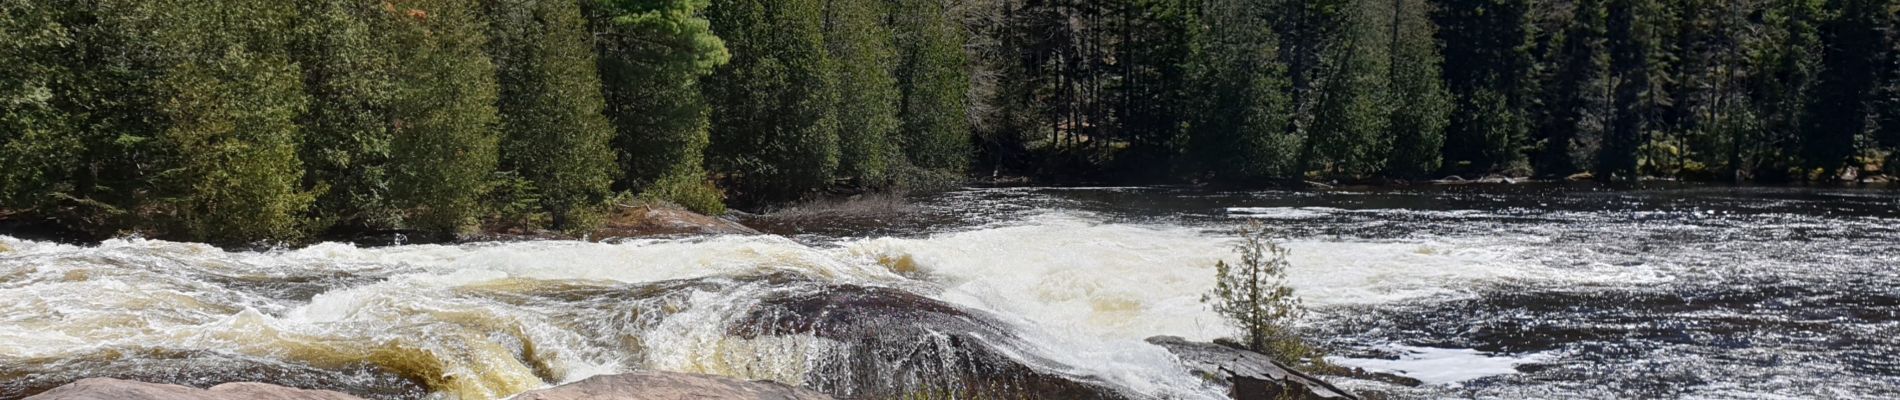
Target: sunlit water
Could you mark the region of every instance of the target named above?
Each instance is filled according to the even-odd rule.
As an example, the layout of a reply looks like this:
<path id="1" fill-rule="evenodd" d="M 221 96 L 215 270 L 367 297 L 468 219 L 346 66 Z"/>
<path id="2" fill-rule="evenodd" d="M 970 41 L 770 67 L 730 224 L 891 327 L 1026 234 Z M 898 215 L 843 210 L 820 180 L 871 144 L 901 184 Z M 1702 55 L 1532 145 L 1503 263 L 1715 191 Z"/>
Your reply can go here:
<path id="1" fill-rule="evenodd" d="M 1181 369 L 1168 353 L 1141 340 L 1160 334 L 1206 340 L 1233 334 L 1202 302 L 1234 227 L 1255 220 L 1288 236 L 1291 282 L 1313 312 L 1302 324 L 1342 365 L 1400 373 L 1426 382 L 1418 388 L 1334 378 L 1348 388 L 1403 398 L 1894 398 L 1900 389 L 1900 192 L 1881 189 L 1785 189 L 1688 187 L 1616 191 L 1553 187 L 1468 187 L 1316 192 L 1221 192 L 1164 188 L 976 189 L 927 198 L 902 216 L 824 218 L 772 225 L 781 235 L 701 237 L 596 243 L 540 242 L 372 247 L 337 244 L 258 252 L 229 252 L 202 245 L 131 239 L 84 247 L 0 237 L 0 398 L 14 398 L 85 376 L 111 376 L 201 385 L 242 379 L 341 390 L 378 398 L 494 398 L 596 375 L 638 369 L 709 373 L 827 388 L 851 386 L 816 370 L 854 345 L 814 336 L 734 336 L 764 298 L 846 285 L 888 288 L 929 297 L 1000 321 L 1010 336 L 997 344 L 1037 371 L 1103 382 L 1131 398 L 1216 399 L 1223 393 Z"/>

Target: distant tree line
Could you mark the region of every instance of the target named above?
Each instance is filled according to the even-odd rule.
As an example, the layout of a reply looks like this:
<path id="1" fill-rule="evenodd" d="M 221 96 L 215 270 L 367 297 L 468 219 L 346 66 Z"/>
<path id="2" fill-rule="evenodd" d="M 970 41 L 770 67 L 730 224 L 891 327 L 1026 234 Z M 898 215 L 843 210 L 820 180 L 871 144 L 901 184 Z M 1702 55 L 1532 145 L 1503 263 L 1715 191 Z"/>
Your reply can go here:
<path id="1" fill-rule="evenodd" d="M 130 233 L 227 243 L 297 239 L 325 232 L 404 230 L 450 235 L 492 225 L 584 231 L 600 222 L 604 205 L 621 196 L 671 201 L 705 212 L 722 213 L 728 197 L 751 204 L 796 199 L 813 191 L 838 186 L 896 190 L 956 182 L 969 157 L 962 30 L 947 8 L 932 0 L 0 0 L 0 209 L 84 232 Z"/>
<path id="2" fill-rule="evenodd" d="M 1894 163 L 1900 132 L 1900 30 L 1895 30 L 1900 1 L 1878 0 L 979 0 L 965 6 L 972 39 L 978 172 L 1109 180 L 1236 182 L 1371 178 L 1415 179 L 1491 174 L 1608 180 L 1660 177 L 1702 180 L 1831 181 L 1880 172 Z"/>
<path id="3" fill-rule="evenodd" d="M 122 0 L 0 0 L 0 210 L 99 235 L 137 231 L 162 237 L 234 243 L 336 232 L 407 230 L 450 235 L 489 226 L 588 230 L 617 199 L 665 200 L 706 212 L 792 201 L 829 189 L 916 190 L 953 186 L 972 176 L 1020 175 L 1052 180 L 1265 183 L 1310 179 L 1421 178 L 1495 173 L 1608 180 L 1665 177 L 1712 180 L 1825 181 L 1882 171 L 1900 152 L 1900 0 Z"/>

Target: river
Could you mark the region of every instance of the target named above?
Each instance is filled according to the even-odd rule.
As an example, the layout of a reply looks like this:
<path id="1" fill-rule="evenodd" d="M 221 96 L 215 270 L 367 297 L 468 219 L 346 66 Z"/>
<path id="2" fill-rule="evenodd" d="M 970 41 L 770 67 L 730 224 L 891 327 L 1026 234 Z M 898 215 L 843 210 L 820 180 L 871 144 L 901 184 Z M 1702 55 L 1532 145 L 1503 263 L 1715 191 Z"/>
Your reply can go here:
<path id="1" fill-rule="evenodd" d="M 1200 299 L 1213 286 L 1213 263 L 1230 256 L 1231 229 L 1254 220 L 1284 235 L 1292 264 L 1288 279 L 1312 312 L 1299 324 L 1339 365 L 1399 373 L 1425 382 L 1417 387 L 1331 377 L 1344 388 L 1402 398 L 1900 398 L 1900 190 L 1742 187 L 1657 184 L 1616 190 L 1567 185 L 1458 186 L 1310 191 L 1220 191 L 1186 188 L 979 188 L 922 198 L 900 214 L 750 221 L 775 234 L 590 242 L 558 241 L 367 247 L 336 243 L 263 251 L 228 251 L 197 244 L 126 238 L 85 246 L 0 237 L 0 399 L 18 398 L 81 377 L 108 376 L 199 385 L 242 379 L 339 390 L 374 398 L 494 398 L 600 374 L 639 369 L 710 373 L 812 386 L 848 398 L 940 384 L 929 365 L 886 365 L 857 359 L 908 350 L 886 342 L 853 342 L 764 322 L 758 310 L 782 306 L 783 299 L 816 292 L 878 290 L 917 296 L 985 322 L 973 333 L 922 326 L 914 347 L 974 336 L 1035 372 L 1098 381 L 1131 398 L 1214 399 L 1223 395 L 1142 339 L 1159 334 L 1206 340 L 1234 334 Z"/>

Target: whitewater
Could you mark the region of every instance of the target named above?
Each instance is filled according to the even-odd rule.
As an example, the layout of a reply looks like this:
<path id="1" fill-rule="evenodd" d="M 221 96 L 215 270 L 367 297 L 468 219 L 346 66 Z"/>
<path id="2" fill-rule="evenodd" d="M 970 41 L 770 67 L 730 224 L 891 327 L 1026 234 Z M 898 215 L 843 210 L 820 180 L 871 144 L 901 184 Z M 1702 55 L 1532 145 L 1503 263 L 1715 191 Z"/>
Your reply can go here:
<path id="1" fill-rule="evenodd" d="M 83 246 L 0 236 L 0 398 L 12 398 L 85 376 L 119 376 L 185 383 L 267 380 L 384 398 L 492 399 L 603 374 L 640 370 L 705 373 L 825 388 L 865 387 L 860 377 L 827 373 L 858 345 L 812 334 L 757 335 L 750 312 L 776 297 L 848 286 L 888 289 L 933 299 L 1001 322 L 1008 337 L 993 340 L 1009 356 L 1039 372 L 1102 382 L 1133 398 L 1218 399 L 1224 392 L 1187 372 L 1167 351 L 1142 340 L 1160 334 L 1207 341 L 1236 333 L 1201 299 L 1213 286 L 1215 262 L 1231 258 L 1232 228 L 1251 220 L 1283 230 L 1291 255 L 1290 282 L 1314 313 L 1301 323 L 1343 366 L 1402 374 L 1424 381 L 1418 388 L 1340 378 L 1348 388 L 1405 397 L 1879 397 L 1895 393 L 1894 339 L 1895 321 L 1896 221 L 1891 214 L 1802 211 L 1803 203 L 1759 210 L 1634 198 L 1627 207 L 1603 207 L 1589 201 L 1552 205 L 1507 194 L 1383 193 L 1226 193 L 1140 188 L 971 189 L 921 201 L 917 213 L 941 217 L 876 233 L 731 235 L 606 241 L 541 241 L 368 247 L 339 243 L 260 251 L 229 251 L 205 245 L 130 238 Z M 1745 281 L 1757 296 L 1723 301 L 1722 285 Z M 1833 208 L 1881 207 L 1890 197 L 1824 203 Z M 1784 331 L 1821 317 L 1830 328 Z M 1732 379 L 1720 375 L 1765 365 L 1763 372 Z M 899 381 L 874 385 L 942 384 Z"/>

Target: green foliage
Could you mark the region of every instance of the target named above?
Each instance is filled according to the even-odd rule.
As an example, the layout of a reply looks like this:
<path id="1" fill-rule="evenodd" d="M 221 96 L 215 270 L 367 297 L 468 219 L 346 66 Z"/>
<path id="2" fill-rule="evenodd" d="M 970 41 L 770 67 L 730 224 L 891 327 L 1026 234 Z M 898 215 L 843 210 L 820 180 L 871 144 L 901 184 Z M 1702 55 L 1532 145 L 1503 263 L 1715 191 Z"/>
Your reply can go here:
<path id="1" fill-rule="evenodd" d="M 1609 116 L 1609 57 L 1606 43 L 1608 34 L 1606 9 L 1602 0 L 1581 0 L 1575 2 L 1570 21 L 1558 40 L 1557 62 L 1543 92 L 1544 109 L 1540 116 L 1538 134 L 1542 143 L 1538 150 L 1536 168 L 1541 175 L 1560 177 L 1571 175 L 1592 164 L 1601 145 Z"/>
<path id="2" fill-rule="evenodd" d="M 1302 139 L 1286 129 L 1291 116 L 1284 66 L 1275 59 L 1277 42 L 1272 31 L 1265 26 L 1261 8 L 1247 0 L 1211 0 L 1205 6 L 1194 31 L 1193 49 L 1189 59 L 1188 73 L 1197 111 L 1186 124 L 1191 154 L 1215 180 L 1244 181 L 1295 177 L 1296 156 Z"/>
<path id="3" fill-rule="evenodd" d="M 121 11 L 134 21 L 126 25 L 140 40 L 160 46 L 154 64 L 161 72 L 151 83 L 156 102 L 148 105 L 162 125 L 151 139 L 140 141 L 153 157 L 137 190 L 147 196 L 126 204 L 142 219 L 155 222 L 169 232 L 188 239 L 232 243 L 261 239 L 294 239 L 304 227 L 299 219 L 312 199 L 299 189 L 302 166 L 296 154 L 300 131 L 294 121 L 306 104 L 297 70 L 290 60 L 280 32 L 288 30 L 296 13 L 261 1 L 166 0 L 142 2 Z"/>
<path id="4" fill-rule="evenodd" d="M 706 12 L 714 30 L 735 54 L 730 63 L 702 81 L 703 94 L 712 106 L 710 165 L 730 182 L 732 188 L 747 199 L 762 201 L 791 200 L 828 185 L 839 161 L 838 130 L 830 61 L 824 49 L 821 0 L 716 0 Z"/>
<path id="5" fill-rule="evenodd" d="M 483 51 L 486 41 L 479 5 L 473 0 L 412 0 L 390 8 L 392 39 L 386 44 L 403 52 L 393 78 L 397 86 L 390 114 L 392 135 L 391 188 L 392 203 L 404 211 L 403 226 L 445 234 L 461 233 L 471 228 L 484 209 L 479 201 L 487 191 L 497 165 L 497 88 L 495 68 Z"/>
<path id="6" fill-rule="evenodd" d="M 0 0 L 0 48 L 0 204 L 7 208 L 26 209 L 51 205 L 59 193 L 71 192 L 69 175 L 81 161 L 78 157 L 83 145 L 58 108 L 54 90 L 58 80 L 71 79 L 69 72 L 56 56 L 65 55 L 74 44 L 73 33 L 60 20 L 66 10 L 49 2 L 30 0 Z"/>
<path id="7" fill-rule="evenodd" d="M 1231 264 L 1223 260 L 1216 265 L 1216 285 L 1212 292 L 1204 296 L 1202 301 L 1211 305 L 1214 311 L 1225 318 L 1242 333 L 1242 339 L 1249 349 L 1273 357 L 1278 361 L 1291 365 L 1300 365 L 1317 360 L 1320 354 L 1301 339 L 1292 324 L 1305 315 L 1303 305 L 1286 280 L 1287 269 L 1291 267 L 1287 259 L 1288 251 L 1276 243 L 1272 236 L 1257 222 L 1239 231 L 1240 241 L 1234 248 L 1240 256 L 1239 262 Z"/>
<path id="8" fill-rule="evenodd" d="M 1369 175 L 1380 170 L 1391 145 L 1387 130 L 1391 104 L 1390 45 L 1387 29 L 1380 23 L 1389 12 L 1390 3 L 1378 0 L 1356 1 L 1355 8 L 1337 11 L 1343 13 L 1338 40 L 1324 57 L 1330 69 L 1317 86 L 1317 110 L 1314 114 L 1312 129 L 1308 132 L 1302 172 L 1320 167 L 1326 175 L 1353 177 Z"/>
<path id="9" fill-rule="evenodd" d="M 693 170 L 667 176 L 649 185 L 645 191 L 640 194 L 641 198 L 650 201 L 661 201 L 679 205 L 697 213 L 716 216 L 725 214 L 724 195 L 713 183 L 707 180 L 703 171 Z"/>
<path id="10" fill-rule="evenodd" d="M 555 229 L 586 230 L 601 222 L 595 212 L 608 196 L 615 172 L 612 128 L 601 112 L 605 107 L 596 66 L 593 42 L 578 5 L 572 0 L 485 0 L 489 31 L 489 54 L 496 66 L 500 91 L 499 109 L 503 137 L 500 155 L 501 169 L 527 179 L 538 191 L 542 209 L 551 214 Z"/>
<path id="11" fill-rule="evenodd" d="M 624 190 L 639 189 L 686 170 L 704 171 L 704 154 L 709 142 L 709 106 L 701 96 L 699 79 L 731 59 L 723 40 L 713 34 L 710 24 L 701 14 L 710 3 L 706 0 L 604 0 L 583 2 L 596 40 L 600 75 L 607 106 L 605 112 L 617 132 L 613 143 L 618 154 L 621 180 L 615 187 Z"/>
<path id="12" fill-rule="evenodd" d="M 1445 0 L 1439 2 L 1434 18 L 1439 25 L 1439 38 L 1443 45 L 1445 81 L 1455 96 L 1453 115 L 1446 132 L 1445 161 L 1452 164 L 1445 167 L 1456 172 L 1488 172 L 1509 169 L 1525 160 L 1520 147 L 1525 144 L 1529 129 L 1528 104 L 1536 86 L 1533 78 L 1534 61 L 1529 52 L 1534 29 L 1530 22 L 1532 0 Z"/>
<path id="13" fill-rule="evenodd" d="M 825 48 L 831 60 L 830 80 L 834 83 L 833 108 L 837 115 L 839 159 L 836 177 L 855 180 L 862 185 L 881 185 L 886 179 L 890 162 L 897 150 L 893 143 L 899 127 L 898 112 L 899 95 L 896 80 L 892 73 L 897 58 L 892 45 L 892 31 L 882 22 L 886 15 L 884 0 L 825 0 L 824 30 Z"/>
<path id="14" fill-rule="evenodd" d="M 962 27 L 942 2 L 933 0 L 890 0 L 889 18 L 897 58 L 895 77 L 899 92 L 898 115 L 901 126 L 894 138 L 908 164 L 929 171 L 925 173 L 960 177 L 970 161 L 970 133 L 967 97 L 970 80 L 963 48 L 967 40 Z M 920 188 L 903 185 L 899 187 Z"/>
<path id="15" fill-rule="evenodd" d="M 379 0 L 300 0 L 296 3 L 301 12 L 290 55 L 302 68 L 305 91 L 310 97 L 309 109 L 298 121 L 304 133 L 299 153 L 306 167 L 305 185 L 317 194 L 314 210 L 319 226 L 388 227 L 399 224 L 400 212 L 391 201 L 391 144 L 393 137 L 389 114 L 397 87 L 391 79 L 402 55 L 385 45 L 396 17 L 380 7 Z"/>
<path id="16" fill-rule="evenodd" d="M 1821 54 L 1821 69 L 1826 72 L 1819 75 L 1809 105 L 1810 116 L 1803 130 L 1802 157 L 1807 168 L 1823 170 L 1827 179 L 1833 179 L 1835 172 L 1845 166 L 1860 167 L 1853 157 L 1857 155 L 1857 145 L 1870 133 L 1869 118 L 1875 105 L 1875 90 L 1880 86 L 1885 68 L 1891 68 L 1893 56 L 1889 31 L 1895 28 L 1896 10 L 1892 0 L 1835 0 L 1830 2 L 1831 14 L 1819 27 L 1820 39 L 1826 43 Z"/>
<path id="17" fill-rule="evenodd" d="M 1394 0 L 1390 24 L 1385 27 L 1391 31 L 1388 48 L 1391 57 L 1389 77 L 1391 100 L 1386 135 L 1392 142 L 1385 166 L 1387 175 L 1402 178 L 1419 178 L 1439 168 L 1446 126 L 1449 122 L 1452 98 L 1442 79 L 1442 59 L 1438 44 L 1432 40 L 1437 28 L 1429 19 L 1430 2 L 1422 0 Z"/>

